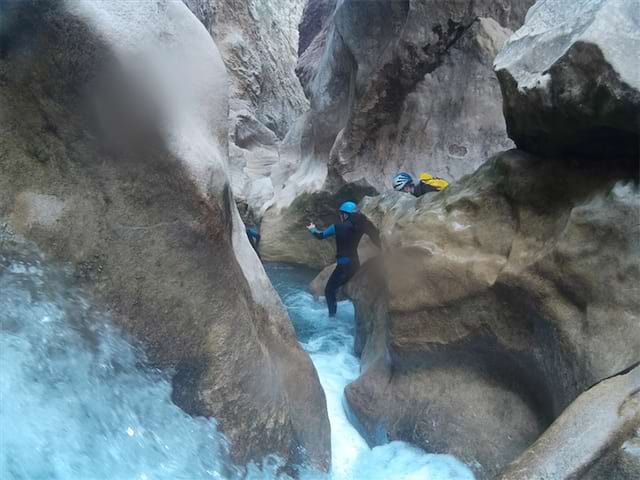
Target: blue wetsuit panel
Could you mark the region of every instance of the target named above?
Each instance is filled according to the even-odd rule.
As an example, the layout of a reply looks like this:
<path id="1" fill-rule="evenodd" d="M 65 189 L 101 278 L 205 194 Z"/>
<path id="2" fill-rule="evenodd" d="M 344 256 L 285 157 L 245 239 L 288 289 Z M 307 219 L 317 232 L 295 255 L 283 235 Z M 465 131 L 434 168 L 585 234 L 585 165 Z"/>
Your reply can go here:
<path id="1" fill-rule="evenodd" d="M 331 224 L 328 228 L 323 231 L 320 230 L 316 228 L 310 230 L 313 235 L 320 239 L 325 239 L 335 235 L 336 231 L 335 229 L 335 225 Z"/>

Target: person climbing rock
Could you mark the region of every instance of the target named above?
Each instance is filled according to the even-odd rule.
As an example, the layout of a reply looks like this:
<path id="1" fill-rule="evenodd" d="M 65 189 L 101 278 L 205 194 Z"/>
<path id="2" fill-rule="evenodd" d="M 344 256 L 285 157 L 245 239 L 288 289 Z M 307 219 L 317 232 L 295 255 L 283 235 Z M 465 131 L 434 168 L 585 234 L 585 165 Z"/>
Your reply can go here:
<path id="1" fill-rule="evenodd" d="M 394 190 L 401 192 L 414 194 L 415 186 L 413 180 L 410 174 L 404 172 L 400 172 L 394 177 L 393 182 L 393 186 Z"/>
<path id="2" fill-rule="evenodd" d="M 439 177 L 435 177 L 430 174 L 425 172 L 420 175 L 418 184 L 415 184 L 411 175 L 405 172 L 400 172 L 394 177 L 393 184 L 394 190 L 412 194 L 416 197 L 420 197 L 427 193 L 440 191 L 448 187 L 449 183 L 448 181 Z"/>
<path id="3" fill-rule="evenodd" d="M 355 274 L 359 268 L 358 246 L 362 237 L 365 233 L 379 249 L 381 246 L 379 232 L 366 216 L 356 211 L 358 206 L 353 202 L 348 201 L 341 204 L 339 208 L 340 223 L 332 224 L 322 232 L 312 223 L 306 227 L 317 239 L 324 239 L 334 236 L 336 237 L 336 267 L 328 281 L 325 290 L 325 295 L 330 317 L 335 317 L 337 310 L 337 292 L 340 287 L 348 282 Z"/>
<path id="4" fill-rule="evenodd" d="M 257 254 L 260 259 L 261 259 L 260 253 L 259 250 L 259 244 L 261 237 L 256 228 L 254 227 L 246 227 L 246 232 L 250 242 Z"/>

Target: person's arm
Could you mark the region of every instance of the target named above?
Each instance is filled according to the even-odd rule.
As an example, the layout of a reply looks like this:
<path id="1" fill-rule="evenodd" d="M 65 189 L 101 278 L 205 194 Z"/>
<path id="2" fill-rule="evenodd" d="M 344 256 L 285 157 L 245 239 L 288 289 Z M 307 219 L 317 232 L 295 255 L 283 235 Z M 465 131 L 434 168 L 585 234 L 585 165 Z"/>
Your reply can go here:
<path id="1" fill-rule="evenodd" d="M 335 235 L 335 225 L 331 225 L 323 231 L 317 229 L 315 225 L 312 222 L 307 228 L 312 235 L 319 239 L 325 239 Z"/>
<path id="2" fill-rule="evenodd" d="M 364 226 L 364 231 L 374 244 L 379 248 L 381 248 L 381 242 L 379 232 L 377 228 L 369 219 L 365 217 Z"/>

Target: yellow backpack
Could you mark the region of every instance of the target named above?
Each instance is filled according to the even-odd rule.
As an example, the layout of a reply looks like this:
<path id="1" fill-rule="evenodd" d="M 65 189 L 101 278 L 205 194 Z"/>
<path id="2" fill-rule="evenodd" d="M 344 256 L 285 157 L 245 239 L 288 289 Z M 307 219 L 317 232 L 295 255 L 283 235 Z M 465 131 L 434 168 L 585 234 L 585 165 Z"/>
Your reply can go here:
<path id="1" fill-rule="evenodd" d="M 420 182 L 421 182 L 434 188 L 438 191 L 443 190 L 449 186 L 449 182 L 445 179 L 438 177 L 434 177 L 428 173 L 424 172 L 419 175 Z"/>

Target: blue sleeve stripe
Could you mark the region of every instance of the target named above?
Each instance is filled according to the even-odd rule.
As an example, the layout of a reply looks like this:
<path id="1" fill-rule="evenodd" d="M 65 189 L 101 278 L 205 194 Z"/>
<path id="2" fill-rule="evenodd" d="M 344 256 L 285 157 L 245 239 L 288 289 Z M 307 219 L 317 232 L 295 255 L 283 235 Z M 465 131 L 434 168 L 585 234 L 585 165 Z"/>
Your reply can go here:
<path id="1" fill-rule="evenodd" d="M 319 230 L 316 228 L 310 230 L 313 235 L 320 239 L 324 239 L 332 236 L 335 235 L 335 226 L 331 224 L 328 228 L 323 231 Z"/>
<path id="2" fill-rule="evenodd" d="M 322 233 L 323 238 L 326 238 L 335 235 L 335 225 L 332 224 L 323 232 Z"/>

